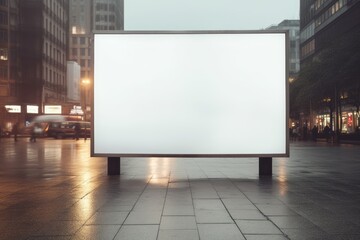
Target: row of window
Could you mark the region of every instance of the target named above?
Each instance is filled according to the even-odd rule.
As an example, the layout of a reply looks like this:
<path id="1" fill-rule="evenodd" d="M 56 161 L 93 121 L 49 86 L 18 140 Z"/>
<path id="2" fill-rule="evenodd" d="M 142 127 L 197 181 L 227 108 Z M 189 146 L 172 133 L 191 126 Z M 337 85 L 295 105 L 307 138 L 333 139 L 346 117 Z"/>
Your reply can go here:
<path id="1" fill-rule="evenodd" d="M 74 34 L 86 34 L 86 28 L 83 26 L 72 26 L 72 30 L 71 33 Z"/>
<path id="2" fill-rule="evenodd" d="M 315 27 L 317 27 L 319 26 L 336 13 L 345 6 L 346 6 L 347 2 L 347 0 L 338 0 L 332 5 L 322 14 L 315 20 Z"/>
<path id="3" fill-rule="evenodd" d="M 86 45 L 88 44 L 87 37 L 72 37 L 72 44 L 77 45 L 75 44 Z"/>
<path id="4" fill-rule="evenodd" d="M 47 0 L 45 3 L 45 4 L 51 11 L 63 21 L 65 20 L 65 13 L 64 8 L 65 3 L 63 1 Z M 60 1 L 60 5 L 59 3 Z"/>
<path id="5" fill-rule="evenodd" d="M 65 31 L 66 33 L 66 29 L 64 26 L 63 28 L 58 26 L 57 24 L 55 25 L 54 21 L 45 17 L 44 26 L 45 29 L 52 34 L 55 38 L 60 40 L 63 43 L 67 42 L 66 41 L 66 36 Z"/>
<path id="6" fill-rule="evenodd" d="M 45 41 L 44 51 L 45 51 L 46 56 L 48 56 L 53 59 L 60 63 L 63 63 L 64 65 L 65 60 L 65 56 L 64 52 L 60 50 L 55 48 L 56 47 L 52 47 L 52 44 Z"/>
<path id="7" fill-rule="evenodd" d="M 7 61 L 8 59 L 8 49 L 6 48 L 0 48 L 0 61 Z"/>
<path id="8" fill-rule="evenodd" d="M 95 28 L 97 30 L 115 30 L 115 26 L 100 25 L 96 25 Z"/>
<path id="9" fill-rule="evenodd" d="M 0 6 L 7 6 L 8 5 L 8 1 L 6 0 L 0 0 Z"/>
<path id="10" fill-rule="evenodd" d="M 313 22 L 311 22 L 308 26 L 304 28 L 304 31 L 303 29 L 300 35 L 300 39 L 301 43 L 304 42 L 313 36 L 314 36 L 315 30 L 315 23 Z"/>
<path id="11" fill-rule="evenodd" d="M 115 16 L 111 14 L 110 15 L 106 15 L 96 14 L 96 18 L 95 16 L 96 22 L 102 21 L 107 22 L 115 22 Z"/>
<path id="12" fill-rule="evenodd" d="M 90 77 L 91 72 L 89 71 L 81 71 L 81 76 L 82 80 L 84 78 L 86 78 Z"/>
<path id="13" fill-rule="evenodd" d="M 8 40 L 8 31 L 6 30 L 0 29 L 0 42 L 7 42 Z"/>
<path id="14" fill-rule="evenodd" d="M 4 11 L 0 11 L 0 24 L 3 25 L 7 25 L 8 23 L 8 13 Z"/>
<path id="15" fill-rule="evenodd" d="M 80 50 L 80 56 L 84 57 L 85 56 L 89 56 L 90 54 L 90 49 L 86 48 L 79 48 Z M 79 54 L 78 48 L 72 48 L 72 55 L 74 56 L 78 56 Z"/>
<path id="16" fill-rule="evenodd" d="M 47 67 L 45 67 L 44 77 L 46 81 L 52 84 L 63 85 L 64 87 L 65 83 L 65 76 L 63 74 L 57 73 L 58 72 L 52 70 Z"/>
<path id="17" fill-rule="evenodd" d="M 315 49 L 315 39 L 312 40 L 304 46 L 301 49 L 301 57 L 304 58 L 309 55 L 313 53 L 314 53 Z"/>
<path id="18" fill-rule="evenodd" d="M 96 6 L 96 10 L 99 11 L 115 11 L 115 5 L 113 4 L 101 3 L 97 3 Z"/>
<path id="19" fill-rule="evenodd" d="M 317 10 L 327 2 L 330 0 L 316 0 L 315 5 L 315 10 Z"/>
<path id="20" fill-rule="evenodd" d="M 0 66 L 0 78 L 1 80 L 8 79 L 8 66 Z"/>

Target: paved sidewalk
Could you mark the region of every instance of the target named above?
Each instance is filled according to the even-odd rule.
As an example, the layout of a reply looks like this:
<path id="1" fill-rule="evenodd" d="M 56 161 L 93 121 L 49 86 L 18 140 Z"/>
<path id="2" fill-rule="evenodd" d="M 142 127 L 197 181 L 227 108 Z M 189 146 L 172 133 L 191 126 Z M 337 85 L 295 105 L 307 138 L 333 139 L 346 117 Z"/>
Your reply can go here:
<path id="1" fill-rule="evenodd" d="M 360 239 L 360 146 L 350 145 L 339 146 L 325 143 L 291 143 L 290 158 L 274 158 L 273 177 L 258 178 L 258 159 L 231 159 L 163 158 L 126 158 L 122 159 L 120 176 L 106 176 L 106 158 L 89 158 L 90 141 L 38 139 L 36 143 L 31 143 L 24 138 L 15 143 L 12 139 L 0 139 L 0 239 L 140 239 L 159 240 L 184 239 L 221 240 L 247 239 L 251 240 L 294 239 Z"/>

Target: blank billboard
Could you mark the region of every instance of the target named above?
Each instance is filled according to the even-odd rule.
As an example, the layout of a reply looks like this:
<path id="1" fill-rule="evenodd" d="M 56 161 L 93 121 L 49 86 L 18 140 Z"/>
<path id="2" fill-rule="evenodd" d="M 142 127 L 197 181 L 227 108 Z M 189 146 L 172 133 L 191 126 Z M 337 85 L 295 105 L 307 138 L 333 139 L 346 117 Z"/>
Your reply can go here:
<path id="1" fill-rule="evenodd" d="M 288 156 L 287 119 L 287 34 L 283 32 L 229 32 L 125 32 L 109 34 L 94 34 L 94 60 L 92 156 L 182 156 L 187 157 L 240 156 Z"/>

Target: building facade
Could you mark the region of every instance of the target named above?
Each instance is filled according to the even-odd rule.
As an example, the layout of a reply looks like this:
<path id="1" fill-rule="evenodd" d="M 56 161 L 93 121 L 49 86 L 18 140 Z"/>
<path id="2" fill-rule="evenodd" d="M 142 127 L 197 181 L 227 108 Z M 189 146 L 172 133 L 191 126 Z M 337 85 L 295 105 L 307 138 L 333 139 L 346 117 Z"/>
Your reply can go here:
<path id="1" fill-rule="evenodd" d="M 289 81 L 292 82 L 297 76 L 300 70 L 300 55 L 299 51 L 300 47 L 300 21 L 298 20 L 285 20 L 278 24 L 279 25 L 272 26 L 266 29 L 275 30 L 285 30 L 289 32 L 290 49 L 289 60 Z"/>
<path id="2" fill-rule="evenodd" d="M 10 129 L 13 123 L 17 121 L 21 112 L 21 105 L 19 105 L 21 98 L 21 79 L 22 71 L 21 73 L 20 48 L 20 39 L 19 6 L 19 0 L 2 0 L 0 3 L 0 126 L 4 129 Z"/>
<path id="3" fill-rule="evenodd" d="M 67 89 L 66 72 L 67 52 L 68 48 L 68 1 L 64 0 L 35 0 L 31 1 L 20 1 L 21 19 L 22 73 L 23 87 L 22 102 L 37 105 L 39 106 L 39 113 L 44 113 L 44 109 L 45 105 L 56 105 L 64 103 L 66 100 Z"/>
<path id="4" fill-rule="evenodd" d="M 87 1 L 81 0 L 70 0 L 69 19 L 69 60 L 77 62 L 81 67 L 80 85 L 81 99 L 80 104 L 85 111 L 86 116 L 86 120 L 90 120 L 91 104 L 91 94 L 89 84 L 92 83 L 92 52 L 93 47 L 92 42 L 93 31 L 106 31 L 123 30 L 123 0 L 91 0 Z"/>
<path id="5" fill-rule="evenodd" d="M 93 22 L 92 20 L 94 30 L 122 30 L 124 29 L 123 14 L 123 10 L 124 8 L 123 3 L 124 5 L 123 0 L 93 0 Z"/>
<path id="6" fill-rule="evenodd" d="M 81 0 L 70 0 L 69 18 L 70 22 L 69 27 L 70 36 L 69 34 L 69 60 L 78 62 L 81 67 L 81 79 L 89 79 L 92 75 L 92 62 L 91 58 L 92 52 L 92 37 L 93 31 L 100 30 L 106 31 L 123 30 L 123 0 L 91 0 L 87 1 Z"/>
<path id="7" fill-rule="evenodd" d="M 305 0 L 300 2 L 300 14 L 301 18 L 300 23 L 301 32 L 300 36 L 301 58 L 301 63 L 311 60 L 318 53 L 328 45 L 330 41 L 334 41 L 338 37 L 355 30 L 359 27 L 359 0 Z"/>
<path id="8" fill-rule="evenodd" d="M 321 53 L 331 48 L 338 41 L 345 36 L 351 36 L 360 32 L 360 0 L 302 0 L 300 3 L 300 55 L 301 69 L 308 64 L 317 60 Z M 352 133 L 359 130 L 360 122 L 359 110 L 348 101 L 348 97 L 346 91 L 351 91 L 350 87 L 344 87 L 344 93 L 337 93 L 341 101 L 335 100 L 333 113 L 328 108 L 320 109 L 310 113 L 310 122 L 314 125 L 318 125 L 321 131 L 327 125 L 331 125 L 334 130 L 339 126 L 338 130 L 344 133 Z M 354 48 L 352 53 L 359 52 L 360 48 Z M 339 117 L 335 121 L 335 112 L 338 112 Z M 324 100 L 330 102 L 332 98 L 336 99 L 336 97 L 332 97 Z M 339 78 L 342 78 L 343 75 L 339 74 Z M 338 79 L 340 82 L 346 79 L 342 79 Z M 332 122 L 335 122 L 333 127 Z"/>

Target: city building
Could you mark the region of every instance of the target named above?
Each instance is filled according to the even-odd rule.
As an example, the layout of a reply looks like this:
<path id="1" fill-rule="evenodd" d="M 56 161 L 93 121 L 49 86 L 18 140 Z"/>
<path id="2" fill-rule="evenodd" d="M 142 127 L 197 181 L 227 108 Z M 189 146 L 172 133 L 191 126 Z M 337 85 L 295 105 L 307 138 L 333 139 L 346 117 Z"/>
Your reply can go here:
<path id="1" fill-rule="evenodd" d="M 290 48 L 289 61 L 289 81 L 292 82 L 297 76 L 300 70 L 300 55 L 299 51 L 300 47 L 299 48 L 300 40 L 299 42 L 300 36 L 300 21 L 298 20 L 285 20 L 283 21 L 277 25 L 271 26 L 266 29 L 271 30 L 285 30 L 289 31 Z"/>
<path id="2" fill-rule="evenodd" d="M 320 54 L 334 47 L 334 43 L 338 42 L 346 36 L 359 35 L 360 29 L 360 0 L 305 0 L 300 2 L 300 55 L 301 69 L 310 63 L 319 59 Z M 311 125 L 318 125 L 321 131 L 327 125 L 331 125 L 333 130 L 337 130 L 343 133 L 351 133 L 357 131 L 360 124 L 360 120 L 359 111 L 355 105 L 350 103 L 347 91 L 353 90 L 345 86 L 344 91 L 340 92 L 343 89 L 333 90 L 336 94 L 323 100 L 325 107 L 327 102 L 330 107 L 326 107 L 315 109 L 310 109 L 310 116 L 303 116 L 309 119 Z M 355 49 L 351 49 L 351 54 L 359 52 L 359 48 Z M 343 81 L 345 77 L 339 73 L 339 81 Z M 340 101 L 334 100 L 338 98 Z"/>
<path id="3" fill-rule="evenodd" d="M 70 27 L 69 52 L 69 59 L 78 62 L 81 66 L 81 79 L 90 78 L 92 74 L 91 50 L 92 48 L 92 35 L 94 30 L 123 30 L 123 0 L 93 0 L 89 1 L 79 0 L 70 0 L 69 18 L 70 22 L 69 27 Z"/>
<path id="4" fill-rule="evenodd" d="M 70 6 L 69 11 L 69 60 L 74 61 L 80 64 L 81 68 L 80 84 L 81 88 L 81 102 L 79 103 L 86 112 L 87 120 L 90 119 L 91 103 L 91 95 L 89 85 L 92 81 L 92 36 L 94 31 L 106 31 L 123 30 L 123 0 L 91 0 L 87 1 L 81 0 L 73 0 L 69 1 Z"/>
<path id="5" fill-rule="evenodd" d="M 67 88 L 66 76 L 68 41 L 68 0 L 34 0 L 32 1 L 19 1 L 21 25 L 21 44 L 22 48 L 21 52 L 22 66 L 22 102 L 26 104 L 31 104 L 39 107 L 39 114 L 46 113 L 54 113 L 62 114 L 61 105 L 66 102 Z M 49 112 L 45 109 L 53 109 Z M 26 116 L 27 120 L 31 116 Z"/>
<path id="6" fill-rule="evenodd" d="M 6 0 L 2 0 L 0 3 L 0 127 L 7 129 L 11 128 L 12 124 L 17 121 L 21 112 L 20 97 L 21 99 L 21 76 L 20 45 L 19 30 L 20 26 L 19 15 L 19 0 L 14 0 L 10 1 Z"/>
<path id="7" fill-rule="evenodd" d="M 93 22 L 92 20 L 94 30 L 123 30 L 124 28 L 123 13 L 124 6 L 122 5 L 124 4 L 123 0 L 93 0 Z"/>

